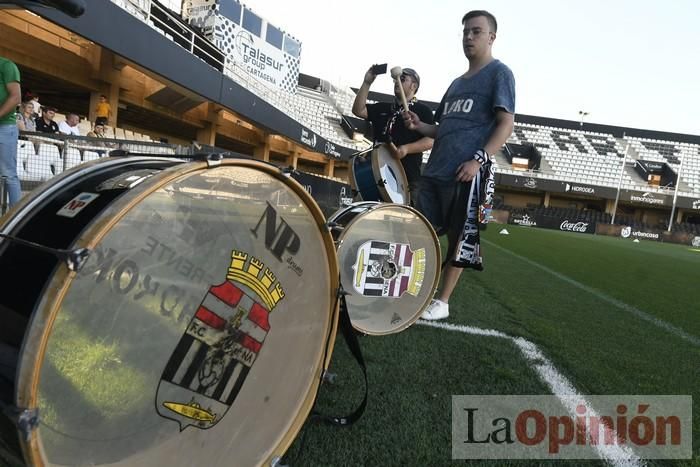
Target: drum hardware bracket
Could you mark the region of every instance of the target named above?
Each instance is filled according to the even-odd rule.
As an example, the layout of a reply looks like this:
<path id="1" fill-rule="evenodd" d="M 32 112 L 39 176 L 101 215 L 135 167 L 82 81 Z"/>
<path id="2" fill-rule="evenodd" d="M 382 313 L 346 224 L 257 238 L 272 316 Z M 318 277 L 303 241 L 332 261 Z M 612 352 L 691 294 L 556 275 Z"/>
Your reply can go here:
<path id="1" fill-rule="evenodd" d="M 289 177 L 292 175 L 297 175 L 300 173 L 292 166 L 288 166 L 280 169 L 283 175 L 287 176 L 285 177 Z"/>
<path id="2" fill-rule="evenodd" d="M 385 186 L 387 183 L 388 182 L 384 179 L 380 179 L 376 181 L 377 186 Z"/>
<path id="3" fill-rule="evenodd" d="M 340 231 L 344 230 L 344 226 L 338 223 L 331 221 L 326 223 L 326 227 L 331 230 L 334 231 Z"/>
<path id="4" fill-rule="evenodd" d="M 221 165 L 221 160 L 222 162 L 223 157 L 221 154 L 216 153 L 207 155 L 206 159 L 207 167 L 212 168 L 210 167 L 215 167 Z"/>
<path id="5" fill-rule="evenodd" d="M 17 243 L 52 254 L 62 261 L 65 261 L 69 270 L 77 272 L 83 267 L 90 253 L 90 250 L 86 248 L 80 248 L 72 250 L 61 249 L 50 247 L 9 235 L 0 233 L 0 238 L 4 238 L 12 242 Z"/>
<path id="6" fill-rule="evenodd" d="M 8 405 L 0 402 L 2 407 L 2 411 L 14 424 L 23 437 L 24 441 L 29 441 L 33 431 L 39 426 L 39 409 L 35 408 L 31 409 L 21 408 L 12 405 Z"/>
<path id="7" fill-rule="evenodd" d="M 324 382 L 330 384 L 334 384 L 337 378 L 337 373 L 328 372 L 327 370 L 324 370 L 322 378 Z"/>
<path id="8" fill-rule="evenodd" d="M 281 457 L 277 456 L 275 457 L 273 457 L 270 462 L 270 467 L 289 467 L 288 465 L 282 464 L 283 460 Z"/>

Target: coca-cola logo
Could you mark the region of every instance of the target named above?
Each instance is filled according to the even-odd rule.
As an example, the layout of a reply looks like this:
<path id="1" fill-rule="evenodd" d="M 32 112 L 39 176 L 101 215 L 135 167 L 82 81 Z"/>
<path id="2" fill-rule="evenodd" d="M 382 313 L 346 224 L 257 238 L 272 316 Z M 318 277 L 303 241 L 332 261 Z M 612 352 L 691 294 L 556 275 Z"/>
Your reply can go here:
<path id="1" fill-rule="evenodd" d="M 568 220 L 564 220 L 560 226 L 560 230 L 567 231 L 585 233 L 588 227 L 589 223 L 585 222 L 569 222 Z"/>

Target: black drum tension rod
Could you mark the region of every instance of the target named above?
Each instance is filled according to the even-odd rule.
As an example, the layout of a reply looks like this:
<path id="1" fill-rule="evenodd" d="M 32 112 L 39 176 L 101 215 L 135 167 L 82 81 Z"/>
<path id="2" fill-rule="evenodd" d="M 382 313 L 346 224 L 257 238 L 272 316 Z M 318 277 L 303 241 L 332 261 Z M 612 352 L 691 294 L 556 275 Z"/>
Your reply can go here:
<path id="1" fill-rule="evenodd" d="M 80 248 L 72 250 L 61 249 L 50 247 L 26 240 L 10 235 L 0 233 L 0 237 L 15 243 L 21 244 L 53 255 L 60 260 L 65 262 L 69 270 L 77 272 L 83 267 L 90 253 L 90 250 L 86 248 Z"/>

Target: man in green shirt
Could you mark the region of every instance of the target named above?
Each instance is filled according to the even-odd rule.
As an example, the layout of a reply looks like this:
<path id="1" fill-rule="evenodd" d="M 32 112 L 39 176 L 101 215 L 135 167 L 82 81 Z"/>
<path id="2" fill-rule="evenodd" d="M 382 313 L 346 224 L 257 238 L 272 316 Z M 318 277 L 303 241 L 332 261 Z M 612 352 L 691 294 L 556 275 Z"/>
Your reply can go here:
<path id="1" fill-rule="evenodd" d="M 19 179 L 17 175 L 17 150 L 18 130 L 15 111 L 21 100 L 20 73 L 14 62 L 0 56 L 0 177 L 4 177 L 9 198 L 9 206 L 14 204 L 21 198 L 21 191 Z"/>

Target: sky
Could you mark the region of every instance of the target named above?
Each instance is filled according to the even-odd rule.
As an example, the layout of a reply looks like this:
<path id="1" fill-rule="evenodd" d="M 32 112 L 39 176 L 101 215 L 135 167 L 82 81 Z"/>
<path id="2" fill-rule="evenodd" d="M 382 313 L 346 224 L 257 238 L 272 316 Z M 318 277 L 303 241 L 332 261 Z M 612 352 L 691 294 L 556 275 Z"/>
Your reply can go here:
<path id="1" fill-rule="evenodd" d="M 585 0 L 491 0 L 480 3 L 449 0 L 350 0 L 339 2 L 330 0 L 247 0 L 245 5 L 274 25 L 295 37 L 302 42 L 301 72 L 339 84 L 360 87 L 366 69 L 373 63 L 415 68 L 422 78 L 418 99 L 439 101 L 452 80 L 467 71 L 468 63 L 461 49 L 461 17 L 470 9 L 486 9 L 496 16 L 499 27 L 492 54 L 511 68 L 516 78 L 516 113 L 580 121 L 579 111 L 587 112 L 586 122 L 696 135 L 700 135 L 700 4 L 697 0 Z M 391 78 L 388 73 L 377 79 L 370 90 L 392 94 Z"/>

